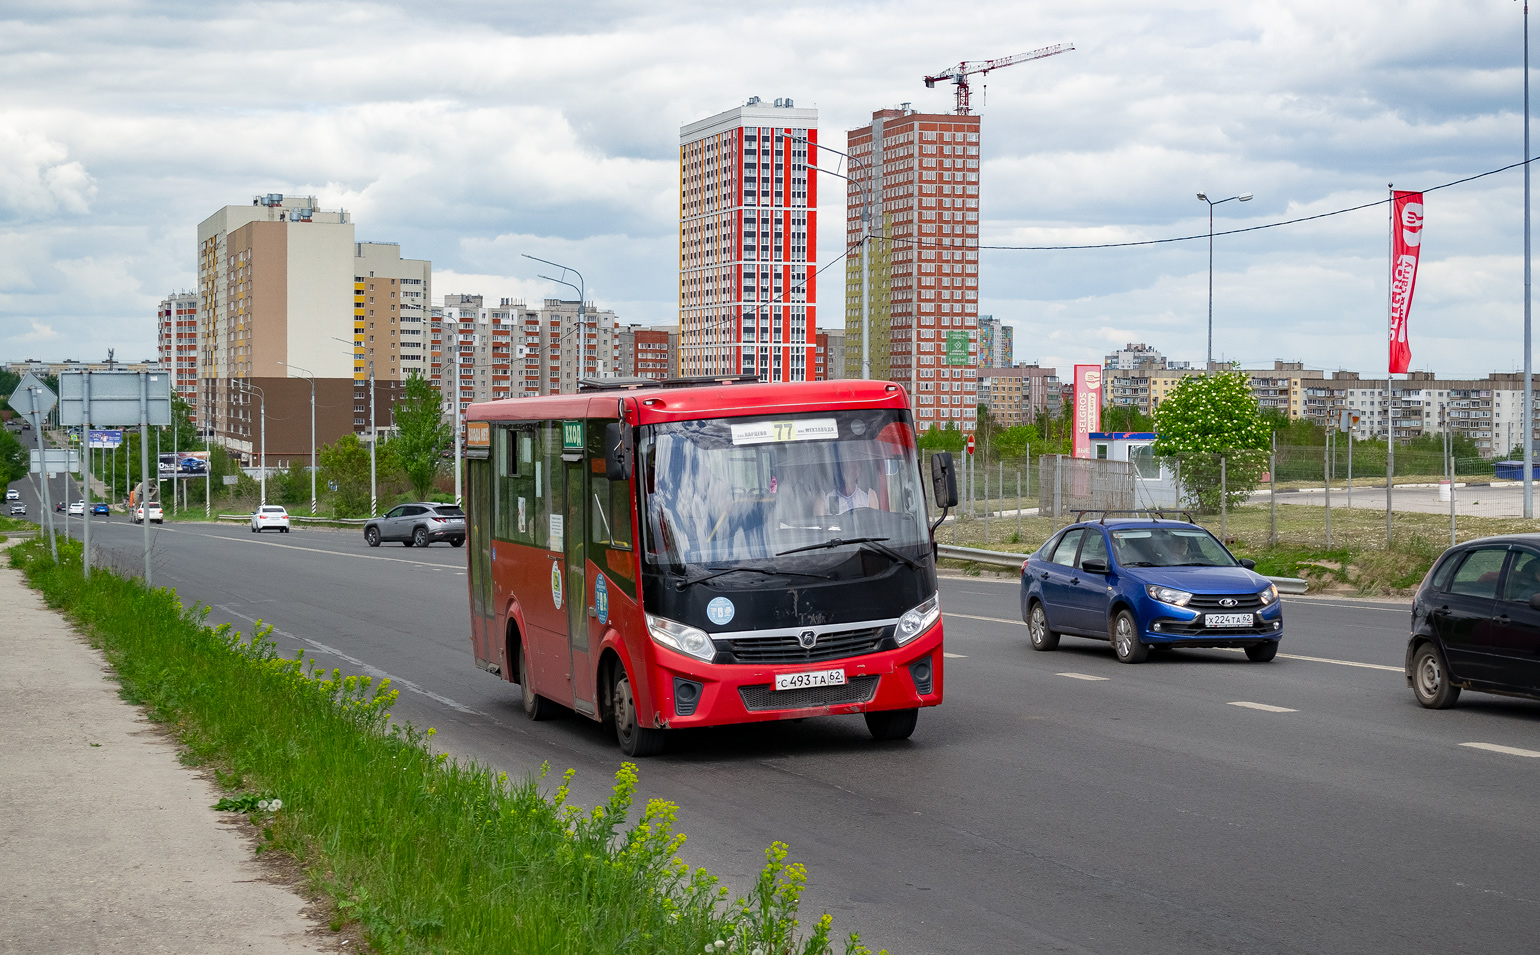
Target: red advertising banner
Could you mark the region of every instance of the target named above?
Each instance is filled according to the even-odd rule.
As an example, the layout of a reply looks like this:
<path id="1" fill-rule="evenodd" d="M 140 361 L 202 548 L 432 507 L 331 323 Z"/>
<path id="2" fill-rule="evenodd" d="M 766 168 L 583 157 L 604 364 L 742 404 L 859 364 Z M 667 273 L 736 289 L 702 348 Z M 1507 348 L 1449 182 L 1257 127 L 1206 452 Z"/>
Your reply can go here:
<path id="1" fill-rule="evenodd" d="M 1098 365 L 1074 365 L 1074 409 L 1073 456 L 1079 458 L 1091 458 L 1090 433 L 1100 430 L 1100 410 L 1102 402 L 1102 367 Z"/>
<path id="2" fill-rule="evenodd" d="M 1408 331 L 1408 323 L 1415 285 L 1423 226 L 1423 194 L 1419 192 L 1394 191 L 1392 198 L 1392 248 L 1389 333 L 1389 373 L 1407 373 L 1411 358 Z"/>

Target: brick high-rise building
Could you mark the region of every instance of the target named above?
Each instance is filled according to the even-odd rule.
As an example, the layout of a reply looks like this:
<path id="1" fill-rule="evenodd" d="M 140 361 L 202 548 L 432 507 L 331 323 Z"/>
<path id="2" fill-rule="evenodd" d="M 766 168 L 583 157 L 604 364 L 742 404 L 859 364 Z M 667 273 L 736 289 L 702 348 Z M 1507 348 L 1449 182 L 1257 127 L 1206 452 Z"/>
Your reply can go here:
<path id="1" fill-rule="evenodd" d="M 846 281 L 846 376 L 861 377 L 862 347 L 860 243 L 863 185 L 870 189 L 872 231 L 882 237 L 870 246 L 869 337 L 871 377 L 901 382 L 910 392 L 919 429 L 950 426 L 971 432 L 976 420 L 978 367 L 981 360 L 978 341 L 979 115 L 920 114 L 907 108 L 876 110 L 870 125 L 846 133 L 852 181 L 847 188 L 847 247 L 851 249 Z"/>
<path id="2" fill-rule="evenodd" d="M 196 414 L 199 385 L 198 376 L 198 343 L 197 294 L 192 292 L 173 293 L 160 302 L 157 311 L 157 337 L 159 366 L 171 370 L 174 393 L 188 404 Z"/>
<path id="3" fill-rule="evenodd" d="M 686 376 L 754 374 L 767 381 L 803 381 L 812 377 L 816 323 L 816 270 L 817 183 L 808 170 L 809 142 L 817 143 L 817 110 L 795 108 L 790 99 L 777 99 L 772 106 L 753 97 L 746 104 L 683 127 L 680 133 L 680 198 L 679 373 Z"/>

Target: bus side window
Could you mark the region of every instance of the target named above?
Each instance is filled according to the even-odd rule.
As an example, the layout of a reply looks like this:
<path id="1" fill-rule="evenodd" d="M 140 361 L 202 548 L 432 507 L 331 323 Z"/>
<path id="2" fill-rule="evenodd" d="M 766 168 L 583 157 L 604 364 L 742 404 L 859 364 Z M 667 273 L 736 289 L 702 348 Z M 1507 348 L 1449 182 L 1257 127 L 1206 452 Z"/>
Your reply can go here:
<path id="1" fill-rule="evenodd" d="M 496 433 L 495 459 L 497 464 L 496 538 L 529 544 L 536 543 L 535 528 L 538 502 L 535 496 L 533 431 L 525 426 L 499 427 Z"/>
<path id="2" fill-rule="evenodd" d="M 534 508 L 535 544 L 557 552 L 565 549 L 565 527 L 564 494 L 566 472 L 562 462 L 563 432 L 561 421 L 546 421 L 539 424 L 539 458 L 535 462 L 535 496 L 537 504 Z"/>
<path id="3" fill-rule="evenodd" d="M 634 559 L 632 549 L 630 485 L 628 481 L 611 481 L 606 477 L 604 440 L 605 426 L 614 422 L 591 418 L 587 423 L 587 458 L 590 470 L 589 481 L 590 491 L 588 529 L 590 558 L 627 594 L 635 596 Z"/>

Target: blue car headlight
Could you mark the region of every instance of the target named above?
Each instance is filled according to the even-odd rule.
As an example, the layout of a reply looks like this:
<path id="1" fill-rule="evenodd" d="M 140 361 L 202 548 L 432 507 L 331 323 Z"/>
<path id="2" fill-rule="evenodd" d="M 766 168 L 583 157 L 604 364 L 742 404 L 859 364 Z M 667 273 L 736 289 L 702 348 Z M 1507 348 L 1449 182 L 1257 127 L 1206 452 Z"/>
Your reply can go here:
<path id="1" fill-rule="evenodd" d="M 1178 589 L 1151 584 L 1146 586 L 1147 594 L 1154 600 L 1180 607 L 1185 607 L 1192 598 L 1192 594 Z"/>
<path id="2" fill-rule="evenodd" d="M 1263 606 L 1270 606 L 1278 600 L 1278 592 L 1276 586 L 1270 583 L 1266 588 L 1257 594 Z"/>

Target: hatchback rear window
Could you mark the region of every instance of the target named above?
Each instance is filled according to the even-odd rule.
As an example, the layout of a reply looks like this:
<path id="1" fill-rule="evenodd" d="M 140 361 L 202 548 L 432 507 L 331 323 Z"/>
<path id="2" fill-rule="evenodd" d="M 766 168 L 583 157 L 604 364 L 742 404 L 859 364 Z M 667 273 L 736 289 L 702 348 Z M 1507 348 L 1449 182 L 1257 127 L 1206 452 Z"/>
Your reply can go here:
<path id="1" fill-rule="evenodd" d="M 435 511 L 438 515 L 446 517 L 459 517 L 463 518 L 465 516 L 464 512 L 461 508 L 453 506 L 435 507 Z"/>

